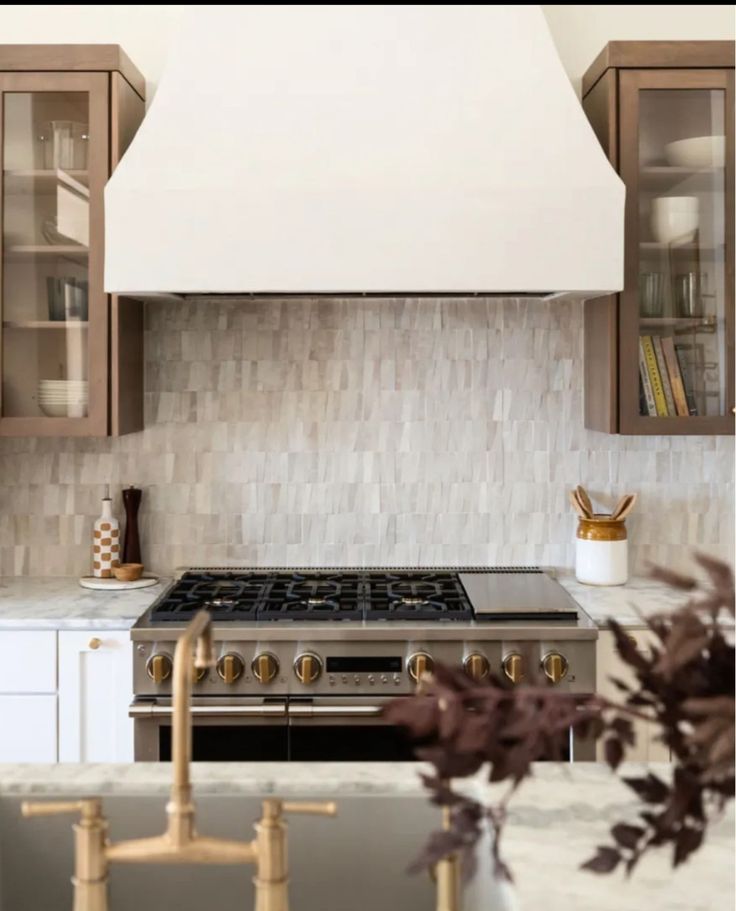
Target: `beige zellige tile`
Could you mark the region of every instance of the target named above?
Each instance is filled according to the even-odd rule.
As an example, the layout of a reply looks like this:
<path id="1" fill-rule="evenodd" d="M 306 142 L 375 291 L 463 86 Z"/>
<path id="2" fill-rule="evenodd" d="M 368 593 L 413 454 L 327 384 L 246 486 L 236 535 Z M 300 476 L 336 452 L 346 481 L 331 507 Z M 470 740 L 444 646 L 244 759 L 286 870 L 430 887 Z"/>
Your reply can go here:
<path id="1" fill-rule="evenodd" d="M 648 560 L 678 565 L 696 547 L 725 556 L 733 554 L 734 440 L 728 437 L 617 437 L 583 429 L 582 302 L 543 302 L 524 299 L 228 300 L 219 303 L 149 303 L 145 310 L 145 431 L 115 440 L 0 439 L 0 572 L 8 574 L 76 573 L 89 571 L 89 534 L 105 484 L 112 484 L 115 509 L 121 514 L 120 488 L 134 483 L 144 489 L 141 523 L 145 559 L 151 568 L 167 573 L 181 565 L 406 565 L 516 563 L 572 564 L 575 524 L 566 495 L 571 485 L 584 482 L 602 508 L 610 508 L 624 491 L 639 491 L 641 499 L 629 522 L 632 568 L 642 570 Z"/>

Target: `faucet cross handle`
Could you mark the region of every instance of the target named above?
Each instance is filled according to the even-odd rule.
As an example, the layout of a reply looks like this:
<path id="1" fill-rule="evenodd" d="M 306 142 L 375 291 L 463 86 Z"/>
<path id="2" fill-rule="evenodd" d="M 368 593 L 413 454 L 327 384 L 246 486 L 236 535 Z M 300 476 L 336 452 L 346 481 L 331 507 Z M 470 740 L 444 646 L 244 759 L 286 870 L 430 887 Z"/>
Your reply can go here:
<path id="1" fill-rule="evenodd" d="M 100 798 L 87 798 L 74 801 L 67 801 L 23 802 L 21 806 L 21 812 L 24 817 L 31 817 L 79 813 L 83 824 L 100 823 L 104 821 L 102 815 L 102 804 Z"/>
<path id="2" fill-rule="evenodd" d="M 337 803 L 332 801 L 326 802 L 299 802 L 281 801 L 281 808 L 282 812 L 289 814 L 322 815 L 327 816 L 337 816 Z"/>

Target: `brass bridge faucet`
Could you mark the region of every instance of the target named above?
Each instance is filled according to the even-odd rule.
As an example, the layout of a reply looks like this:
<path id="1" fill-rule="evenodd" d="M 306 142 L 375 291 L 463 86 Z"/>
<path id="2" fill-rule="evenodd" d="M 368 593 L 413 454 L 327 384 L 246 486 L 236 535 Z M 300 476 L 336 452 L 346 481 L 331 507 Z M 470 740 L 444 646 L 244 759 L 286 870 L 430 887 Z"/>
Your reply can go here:
<path id="1" fill-rule="evenodd" d="M 189 771 L 191 756 L 191 718 L 190 705 L 193 649 L 196 642 L 195 668 L 211 667 L 215 664 L 209 613 L 201 610 L 191 621 L 177 642 L 173 672 L 173 780 L 170 799 L 166 809 L 168 820 L 166 831 L 159 836 L 112 843 L 107 838 L 107 822 L 102 812 L 102 801 L 98 798 L 53 802 L 22 804 L 22 814 L 27 817 L 79 812 L 79 822 L 73 826 L 75 835 L 74 911 L 108 911 L 107 884 L 109 863 L 186 864 L 254 864 L 257 870 L 255 878 L 255 911 L 288 911 L 288 876 L 285 813 L 296 813 L 335 816 L 337 806 L 332 802 L 287 802 L 277 799 L 265 799 L 262 804 L 262 818 L 255 824 L 256 836 L 249 842 L 200 836 L 195 830 L 195 815 Z"/>

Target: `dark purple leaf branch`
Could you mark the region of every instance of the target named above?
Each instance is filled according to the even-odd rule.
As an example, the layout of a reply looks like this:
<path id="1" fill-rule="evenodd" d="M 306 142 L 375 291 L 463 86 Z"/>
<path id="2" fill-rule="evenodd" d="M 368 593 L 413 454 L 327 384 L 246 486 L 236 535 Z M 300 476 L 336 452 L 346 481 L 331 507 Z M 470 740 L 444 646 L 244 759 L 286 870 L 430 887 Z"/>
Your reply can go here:
<path id="1" fill-rule="evenodd" d="M 623 779 L 642 803 L 636 822 L 622 821 L 610 828 L 611 844 L 601 846 L 583 868 L 602 874 L 623 865 L 630 873 L 647 850 L 670 845 L 676 867 L 702 844 L 710 821 L 734 795 L 734 651 L 731 633 L 734 613 L 734 581 L 730 567 L 705 555 L 695 556 L 706 577 L 705 583 L 680 573 L 656 568 L 651 575 L 692 596 L 684 606 L 668 615 L 658 615 L 645 620 L 652 637 L 651 650 L 641 652 L 618 623 L 609 621 L 619 655 L 635 682 L 613 681 L 621 694 L 619 703 L 595 695 L 582 698 L 530 680 L 517 688 L 495 677 L 483 685 L 473 684 L 460 669 L 438 667 L 420 695 L 395 701 L 386 708 L 387 718 L 424 742 L 416 755 L 434 766 L 434 775 L 424 778 L 434 804 L 450 809 L 450 830 L 434 833 L 413 866 L 414 870 L 431 865 L 451 852 L 461 851 L 466 860 L 466 873 L 472 869 L 474 851 L 486 819 L 494 832 L 493 849 L 497 875 L 512 877 L 499 851 L 509 799 L 540 759 L 563 759 L 570 729 L 581 735 L 602 739 L 605 760 L 615 770 L 636 742 L 633 719 L 650 721 L 673 756 L 672 780 L 664 781 L 651 773 L 644 777 Z M 474 775 L 485 768 L 489 782 L 509 782 L 509 790 L 500 802 L 490 808 L 455 791 L 449 781 Z"/>

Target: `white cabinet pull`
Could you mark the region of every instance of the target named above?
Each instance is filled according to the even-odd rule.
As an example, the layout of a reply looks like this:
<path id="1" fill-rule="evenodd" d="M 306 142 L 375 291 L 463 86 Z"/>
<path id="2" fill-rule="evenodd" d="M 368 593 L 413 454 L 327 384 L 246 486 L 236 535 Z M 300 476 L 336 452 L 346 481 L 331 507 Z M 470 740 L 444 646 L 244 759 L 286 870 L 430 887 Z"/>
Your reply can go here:
<path id="1" fill-rule="evenodd" d="M 89 649 L 96 650 L 100 648 L 102 644 L 102 640 L 96 637 L 92 637 L 89 642 Z"/>

